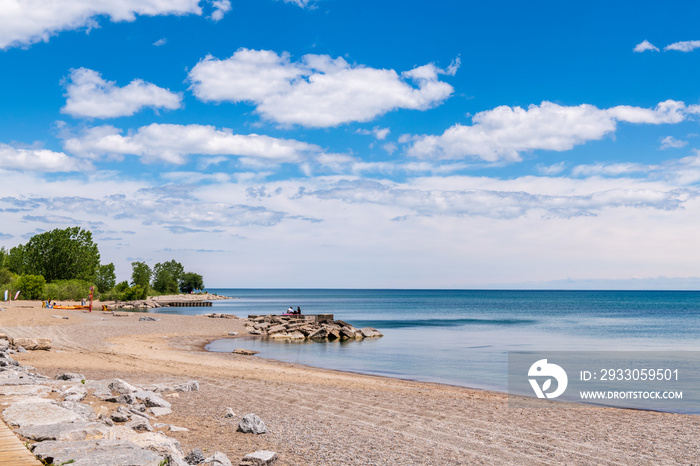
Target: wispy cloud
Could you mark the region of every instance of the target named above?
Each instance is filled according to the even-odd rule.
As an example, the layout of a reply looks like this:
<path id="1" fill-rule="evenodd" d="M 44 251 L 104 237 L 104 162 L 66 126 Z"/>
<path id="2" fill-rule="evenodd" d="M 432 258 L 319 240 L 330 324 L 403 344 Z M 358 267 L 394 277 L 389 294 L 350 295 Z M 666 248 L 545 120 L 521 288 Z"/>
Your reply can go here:
<path id="1" fill-rule="evenodd" d="M 647 51 L 654 51 L 658 52 L 659 50 L 657 47 L 652 44 L 647 40 L 644 40 L 644 41 L 640 43 L 635 46 L 634 51 L 635 52 L 639 53 Z"/>
<path id="2" fill-rule="evenodd" d="M 70 80 L 66 88 L 67 101 L 61 112 L 75 117 L 108 118 L 132 115 L 143 108 L 148 107 L 156 109 L 177 109 L 181 107 L 182 96 L 165 89 L 139 79 L 133 81 L 124 87 L 118 87 L 115 82 L 104 80 L 98 72 L 84 68 L 71 71 Z"/>
<path id="3" fill-rule="evenodd" d="M 111 126 L 92 127 L 79 137 L 71 138 L 65 141 L 66 150 L 80 156 L 94 159 L 112 155 L 135 155 L 143 157 L 145 161 L 162 161 L 177 164 L 185 163 L 187 155 L 225 155 L 254 158 L 272 163 L 299 162 L 310 154 L 320 153 L 322 149 L 318 146 L 290 139 L 283 139 L 255 134 L 239 135 L 228 129 L 217 129 L 213 126 L 191 125 L 152 124 L 140 128 L 123 136 L 121 130 Z"/>
<path id="4" fill-rule="evenodd" d="M 694 191 L 675 189 L 666 191 L 641 188 L 635 189 L 626 188 L 609 189 L 582 194 L 538 194 L 519 191 L 510 191 L 487 189 L 454 190 L 419 187 L 409 187 L 376 181 L 358 180 L 339 181 L 328 187 L 312 191 L 306 191 L 302 194 L 326 200 L 341 200 L 348 203 L 389 205 L 409 210 L 413 215 L 428 216 L 471 216 L 510 219 L 524 216 L 531 212 L 540 212 L 553 217 L 569 217 L 598 215 L 603 209 L 624 208 L 645 208 L 661 210 L 672 210 L 680 208 L 689 198 L 697 196 Z"/>
<path id="5" fill-rule="evenodd" d="M 216 22 L 221 20 L 227 12 L 231 11 L 232 7 L 231 6 L 230 0 L 213 0 L 212 5 L 214 9 L 209 18 Z"/>
<path id="6" fill-rule="evenodd" d="M 684 52 L 690 52 L 700 47 L 700 40 L 694 40 L 692 41 L 682 41 L 673 43 L 665 47 L 664 50 L 666 51 L 670 50 Z"/>
<path id="7" fill-rule="evenodd" d="M 442 102 L 453 93 L 452 86 L 438 79 L 438 75 L 448 73 L 432 64 L 424 65 L 400 74 L 393 70 L 372 68 L 361 65 L 353 65 L 340 57 L 334 59 L 326 55 L 305 55 L 299 62 L 292 62 L 288 53 L 278 54 L 274 51 L 240 49 L 225 61 L 208 56 L 197 64 L 190 72 L 188 78 L 192 84 L 190 88 L 199 99 L 206 102 L 251 102 L 264 118 L 284 124 L 314 127 L 331 127 L 354 121 L 364 122 L 395 109 L 425 110 Z"/>
<path id="8" fill-rule="evenodd" d="M 154 46 L 159 47 L 165 45 L 167 42 L 167 38 L 163 38 L 159 39 L 153 43 Z"/>
<path id="9" fill-rule="evenodd" d="M 663 149 L 676 148 L 682 148 L 688 145 L 688 141 L 680 140 L 676 139 L 671 136 L 666 136 L 661 140 L 661 144 L 660 149 L 665 150 Z"/>

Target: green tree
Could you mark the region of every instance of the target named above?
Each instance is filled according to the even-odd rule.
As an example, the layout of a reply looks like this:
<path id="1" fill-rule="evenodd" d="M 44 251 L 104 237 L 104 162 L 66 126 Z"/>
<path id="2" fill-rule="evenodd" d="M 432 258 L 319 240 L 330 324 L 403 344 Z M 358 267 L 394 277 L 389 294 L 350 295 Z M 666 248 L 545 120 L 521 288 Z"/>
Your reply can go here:
<path id="1" fill-rule="evenodd" d="M 125 301 L 131 301 L 139 299 L 145 299 L 146 295 L 146 290 L 138 285 L 134 285 L 136 286 L 129 287 L 122 292 L 121 299 Z"/>
<path id="2" fill-rule="evenodd" d="M 56 229 L 33 236 L 24 247 L 23 256 L 23 263 L 27 274 L 41 275 L 48 281 L 77 279 L 94 282 L 100 261 L 100 257 L 97 245 L 92 241 L 92 233 L 79 227 L 72 227 L 64 229 Z"/>
<path id="3" fill-rule="evenodd" d="M 98 267 L 95 282 L 97 289 L 101 294 L 113 288 L 116 282 L 116 278 L 114 264 L 110 263 L 111 264 L 101 265 Z"/>
<path id="4" fill-rule="evenodd" d="M 114 286 L 114 291 L 120 293 L 121 293 L 130 287 L 127 281 L 126 280 L 119 283 Z"/>
<path id="5" fill-rule="evenodd" d="M 189 293 L 196 289 L 203 289 L 204 287 L 203 277 L 199 274 L 194 273 L 190 272 L 186 272 L 182 274 L 182 276 L 179 285 L 180 291 L 185 293 Z"/>
<path id="6" fill-rule="evenodd" d="M 137 261 L 131 263 L 132 267 L 132 286 L 139 286 L 146 291 L 148 289 L 152 274 L 150 267 L 144 262 Z"/>
<path id="7" fill-rule="evenodd" d="M 13 277 L 13 273 L 8 269 L 3 267 L 4 268 L 0 268 L 0 284 L 3 284 L 10 283 Z"/>
<path id="8" fill-rule="evenodd" d="M 171 261 L 156 264 L 153 269 L 153 281 L 152 288 L 161 293 L 177 293 L 179 281 L 184 272 L 183 266 L 178 262 L 171 260 Z"/>
<path id="9" fill-rule="evenodd" d="M 14 284 L 15 288 L 21 291 L 20 297 L 31 300 L 40 298 L 43 294 L 46 282 L 43 276 L 39 275 L 33 275 L 22 275 L 18 277 Z"/>
<path id="10" fill-rule="evenodd" d="M 24 274 L 26 270 L 25 259 L 25 249 L 24 245 L 18 245 L 18 246 L 11 248 L 5 260 L 5 264 L 10 271 L 17 274 Z"/>
<path id="11" fill-rule="evenodd" d="M 9 253 L 4 246 L 0 248 L 0 268 L 6 267 L 6 263 Z"/>

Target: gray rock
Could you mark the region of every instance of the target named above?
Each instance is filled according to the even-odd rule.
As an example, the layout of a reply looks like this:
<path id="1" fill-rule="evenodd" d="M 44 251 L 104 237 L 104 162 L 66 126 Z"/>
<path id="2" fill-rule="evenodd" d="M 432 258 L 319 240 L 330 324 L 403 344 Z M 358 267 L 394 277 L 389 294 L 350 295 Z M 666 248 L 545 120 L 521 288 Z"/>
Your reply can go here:
<path id="1" fill-rule="evenodd" d="M 366 327 L 359 330 L 363 334 L 363 336 L 367 338 L 377 337 L 381 337 L 384 335 L 383 334 L 374 328 L 370 327 Z"/>
<path id="2" fill-rule="evenodd" d="M 8 424 L 22 427 L 28 425 L 47 425 L 61 423 L 68 423 L 76 421 L 85 421 L 86 418 L 72 410 L 60 406 L 55 402 L 39 398 L 34 398 L 27 401 L 16 403 L 5 409 L 2 414 L 4 419 Z"/>
<path id="3" fill-rule="evenodd" d="M 25 425 L 16 432 L 28 439 L 38 441 L 54 440 L 69 441 L 74 441 L 103 438 L 109 428 L 105 424 L 97 422 L 80 421 L 45 425 Z"/>
<path id="4" fill-rule="evenodd" d="M 132 393 L 128 393 L 126 394 L 122 394 L 114 400 L 118 403 L 122 404 L 133 405 L 138 403 L 138 399 Z"/>
<path id="5" fill-rule="evenodd" d="M 86 385 L 88 389 L 92 390 L 93 395 L 97 397 L 109 396 L 111 395 L 111 391 L 106 383 L 102 382 L 92 381 L 86 381 Z"/>
<path id="6" fill-rule="evenodd" d="M 61 464 L 72 460 L 71 466 L 123 466 L 128 465 L 151 466 L 157 466 L 163 461 L 164 457 L 150 450 L 142 448 L 129 441 L 100 439 L 70 442 L 48 441 L 34 444 L 32 451 L 38 458 L 48 463 Z"/>
<path id="7" fill-rule="evenodd" d="M 84 375 L 76 373 L 63 373 L 58 375 L 54 378 L 57 380 L 71 380 L 75 379 L 79 380 L 83 380 L 85 379 Z"/>
<path id="8" fill-rule="evenodd" d="M 179 384 L 175 385 L 175 391 L 180 392 L 199 391 L 199 382 L 194 380 L 192 380 Z"/>
<path id="9" fill-rule="evenodd" d="M 158 321 L 161 320 L 153 317 L 147 316 L 146 316 L 145 317 L 141 317 L 140 316 L 139 321 Z"/>
<path id="10" fill-rule="evenodd" d="M 65 396 L 65 401 L 74 402 L 80 402 L 86 397 L 87 393 L 87 389 L 82 386 L 76 386 L 70 387 L 61 394 Z"/>
<path id="11" fill-rule="evenodd" d="M 171 425 L 169 425 L 169 431 L 176 432 L 189 432 L 189 430 L 188 428 Z"/>
<path id="12" fill-rule="evenodd" d="M 285 332 L 287 329 L 286 325 L 280 324 L 281 325 L 277 325 L 270 327 L 267 331 L 267 333 L 271 335 L 275 333 Z"/>
<path id="13" fill-rule="evenodd" d="M 119 394 L 129 394 L 140 390 L 140 389 L 132 385 L 121 379 L 116 378 L 108 384 L 108 389 Z"/>
<path id="14" fill-rule="evenodd" d="M 143 418 L 135 418 L 130 422 L 125 425 L 137 432 L 152 432 L 153 428 L 147 419 Z"/>
<path id="15" fill-rule="evenodd" d="M 313 332 L 308 335 L 308 339 L 317 340 L 323 340 L 327 338 L 328 336 L 328 330 L 324 328 L 321 328 Z"/>
<path id="16" fill-rule="evenodd" d="M 232 353 L 238 354 L 251 356 L 252 355 L 259 354 L 259 351 L 252 350 L 240 348 L 237 348 L 232 351 Z"/>
<path id="17" fill-rule="evenodd" d="M 112 421 L 121 423 L 128 422 L 131 418 L 131 414 L 118 411 L 116 411 L 109 416 Z"/>
<path id="18" fill-rule="evenodd" d="M 246 433 L 262 434 L 267 432 L 266 427 L 263 421 L 256 415 L 251 413 L 244 416 L 239 423 L 237 430 Z"/>
<path id="19" fill-rule="evenodd" d="M 82 416 L 86 419 L 92 421 L 97 420 L 97 416 L 92 408 L 86 404 L 68 401 L 63 401 L 58 404 L 63 408 L 68 409 Z"/>
<path id="20" fill-rule="evenodd" d="M 247 466 L 262 466 L 274 464 L 278 458 L 278 454 L 275 452 L 264 450 L 260 450 L 253 453 L 251 453 L 245 456 L 240 464 Z"/>
<path id="21" fill-rule="evenodd" d="M 215 452 L 213 456 L 207 458 L 199 465 L 223 466 L 232 466 L 232 464 L 228 458 L 224 453 L 219 452 Z"/>
<path id="22" fill-rule="evenodd" d="M 228 336 L 237 336 L 238 334 L 238 332 L 228 332 Z"/>
<path id="23" fill-rule="evenodd" d="M 183 454 L 180 444 L 176 439 L 167 436 L 161 433 L 153 432 L 138 433 L 135 431 L 124 426 L 118 426 L 111 429 L 107 434 L 107 439 L 114 439 L 131 442 L 137 445 L 154 451 L 163 456 L 171 455 L 175 457 L 182 458 Z"/>
<path id="24" fill-rule="evenodd" d="M 151 420 L 157 419 L 155 417 L 147 413 L 145 405 L 141 404 L 139 405 L 138 405 L 134 408 L 130 409 L 130 412 L 135 415 Z"/>
<path id="25" fill-rule="evenodd" d="M 172 413 L 172 410 L 169 408 L 154 407 L 150 408 L 152 414 L 157 417 L 164 416 Z"/>
<path id="26" fill-rule="evenodd" d="M 167 466 L 189 466 L 189 464 L 187 463 L 181 458 L 177 456 L 173 455 L 166 455 L 166 459 L 168 460 Z"/>
<path id="27" fill-rule="evenodd" d="M 155 392 L 149 391 L 138 391 L 131 394 L 137 399 L 145 404 L 146 407 L 171 408 L 171 404 L 159 396 Z"/>
<path id="28" fill-rule="evenodd" d="M 232 418 L 236 416 L 236 415 L 233 409 L 229 407 L 227 407 L 226 410 L 226 412 L 224 416 L 226 418 Z"/>
<path id="29" fill-rule="evenodd" d="M 3 351 L 9 349 L 10 345 L 10 343 L 8 340 L 4 339 L 0 339 L 0 351 Z"/>
<path id="30" fill-rule="evenodd" d="M 17 348 L 17 352 L 20 353 L 28 353 L 28 350 L 21 346 L 18 346 Z"/>
<path id="31" fill-rule="evenodd" d="M 201 449 L 194 449 L 185 456 L 184 459 L 188 464 L 193 465 L 198 465 L 204 461 L 205 457 Z"/>

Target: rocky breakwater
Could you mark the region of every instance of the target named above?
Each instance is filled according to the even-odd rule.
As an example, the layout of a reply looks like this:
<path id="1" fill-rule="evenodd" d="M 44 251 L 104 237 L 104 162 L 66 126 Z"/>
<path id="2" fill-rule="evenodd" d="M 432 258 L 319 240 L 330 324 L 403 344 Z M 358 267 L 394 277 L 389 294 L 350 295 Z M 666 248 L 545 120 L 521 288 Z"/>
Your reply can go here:
<path id="1" fill-rule="evenodd" d="M 125 301 L 115 301 L 111 303 L 106 303 L 108 310 L 135 310 L 152 309 L 167 306 L 169 302 L 177 301 L 178 302 L 192 302 L 211 301 L 229 299 L 233 299 L 230 297 L 207 293 L 202 293 L 198 294 L 190 294 L 168 295 L 149 297 L 143 300 Z"/>
<path id="2" fill-rule="evenodd" d="M 199 383 L 195 381 L 160 383 L 147 386 L 136 386 L 120 379 L 104 380 L 88 380 L 82 374 L 64 373 L 52 378 L 36 373 L 34 368 L 22 365 L 11 356 L 21 348 L 5 335 L 0 335 L 0 409 L 3 419 L 23 440 L 28 449 L 45 464 L 71 464 L 75 466 L 195 466 L 232 466 L 231 460 L 223 453 L 218 452 L 205 456 L 199 448 L 185 455 L 177 439 L 167 436 L 165 432 L 187 431 L 186 427 L 159 422 L 158 418 L 170 414 L 174 408 L 168 399 L 179 398 L 185 392 L 199 391 Z M 276 453 L 262 450 L 247 455 L 236 464 L 242 465 L 271 465 L 279 458 Z"/>
<path id="3" fill-rule="evenodd" d="M 259 335 L 278 340 L 298 340 L 329 341 L 354 339 L 359 340 L 366 338 L 383 337 L 382 333 L 372 327 L 356 328 L 346 322 L 339 320 L 316 322 L 313 316 L 291 316 L 267 315 L 253 318 L 248 320 L 246 330 L 250 335 Z"/>

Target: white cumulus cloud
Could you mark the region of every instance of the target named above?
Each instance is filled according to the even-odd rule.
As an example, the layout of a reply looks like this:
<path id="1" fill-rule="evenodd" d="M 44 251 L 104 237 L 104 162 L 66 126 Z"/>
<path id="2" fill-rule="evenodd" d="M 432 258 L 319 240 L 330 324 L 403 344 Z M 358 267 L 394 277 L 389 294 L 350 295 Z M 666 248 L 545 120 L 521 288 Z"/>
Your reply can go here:
<path id="1" fill-rule="evenodd" d="M 640 43 L 635 46 L 634 51 L 635 52 L 639 53 L 647 51 L 654 51 L 658 52 L 659 50 L 657 47 L 652 44 L 647 40 L 644 40 L 644 41 Z"/>
<path id="2" fill-rule="evenodd" d="M 691 41 L 681 41 L 673 43 L 669 45 L 664 48 L 665 51 L 670 50 L 678 51 L 683 52 L 690 52 L 700 47 L 700 40 L 695 40 Z"/>
<path id="3" fill-rule="evenodd" d="M 112 22 L 134 21 L 137 15 L 147 16 L 201 14 L 200 0 L 55 0 L 48 1 L 39 0 L 3 0 L 0 4 L 0 49 L 16 46 L 27 45 L 46 40 L 60 31 L 97 27 L 96 17 L 107 16 Z M 214 11 L 211 18 L 216 19 L 231 8 L 228 1 L 213 1 Z"/>
<path id="4" fill-rule="evenodd" d="M 123 155 L 135 155 L 143 157 L 145 162 L 162 161 L 177 164 L 185 163 L 187 155 L 226 155 L 246 157 L 274 163 L 299 162 L 310 154 L 321 153 L 321 147 L 290 139 L 282 139 L 256 134 L 241 135 L 235 134 L 229 129 L 217 129 L 212 126 L 194 125 L 152 124 L 140 128 L 134 132 L 123 135 L 121 130 L 111 126 L 102 126 L 89 129 L 82 136 L 65 140 L 65 150 L 82 157 L 94 159 L 106 156 Z"/>
<path id="5" fill-rule="evenodd" d="M 133 81 L 124 87 L 118 87 L 115 82 L 104 80 L 98 72 L 84 68 L 71 71 L 70 82 L 66 88 L 66 104 L 60 111 L 75 117 L 106 118 L 132 115 L 144 107 L 171 109 L 180 108 L 182 96 L 165 89 L 139 79 Z"/>
<path id="6" fill-rule="evenodd" d="M 426 135 L 413 138 L 415 142 L 408 149 L 407 153 L 412 156 L 427 159 L 457 159 L 469 157 L 491 162 L 520 160 L 522 152 L 537 150 L 564 151 L 589 141 L 598 140 L 615 131 L 619 121 L 650 124 L 677 123 L 684 120 L 688 114 L 695 111 L 691 108 L 687 108 L 684 103 L 670 100 L 660 103 L 653 109 L 625 106 L 619 106 L 608 109 L 600 109 L 592 105 L 564 106 L 545 101 L 539 105 L 531 105 L 527 108 L 502 106 L 475 114 L 472 118 L 472 125 L 455 124 L 440 135 Z"/>
<path id="7" fill-rule="evenodd" d="M 396 108 L 424 110 L 440 103 L 453 93 L 452 86 L 438 79 L 438 75 L 448 73 L 431 64 L 421 66 L 401 74 L 389 69 L 378 69 L 360 65 L 352 65 L 342 58 L 332 58 L 326 55 L 306 55 L 296 62 L 292 62 L 286 53 L 278 54 L 273 51 L 240 49 L 229 58 L 222 61 L 209 55 L 199 62 L 190 72 L 188 78 L 191 83 L 191 89 L 199 100 L 207 102 L 251 102 L 264 118 L 284 124 L 295 124 L 312 127 L 330 127 L 353 121 L 365 122 Z M 453 74 L 456 70 L 454 63 L 448 71 Z"/>
<path id="8" fill-rule="evenodd" d="M 215 0 L 211 3 L 214 9 L 210 17 L 213 21 L 218 21 L 222 19 L 227 12 L 231 10 L 231 5 L 230 0 Z"/>
<path id="9" fill-rule="evenodd" d="M 44 149 L 26 149 L 16 148 L 6 144 L 0 144 L 0 168 L 8 170 L 23 170 L 39 172 L 72 172 L 92 169 L 92 165 L 87 162 L 78 160 L 71 157 L 62 152 L 56 152 Z"/>

